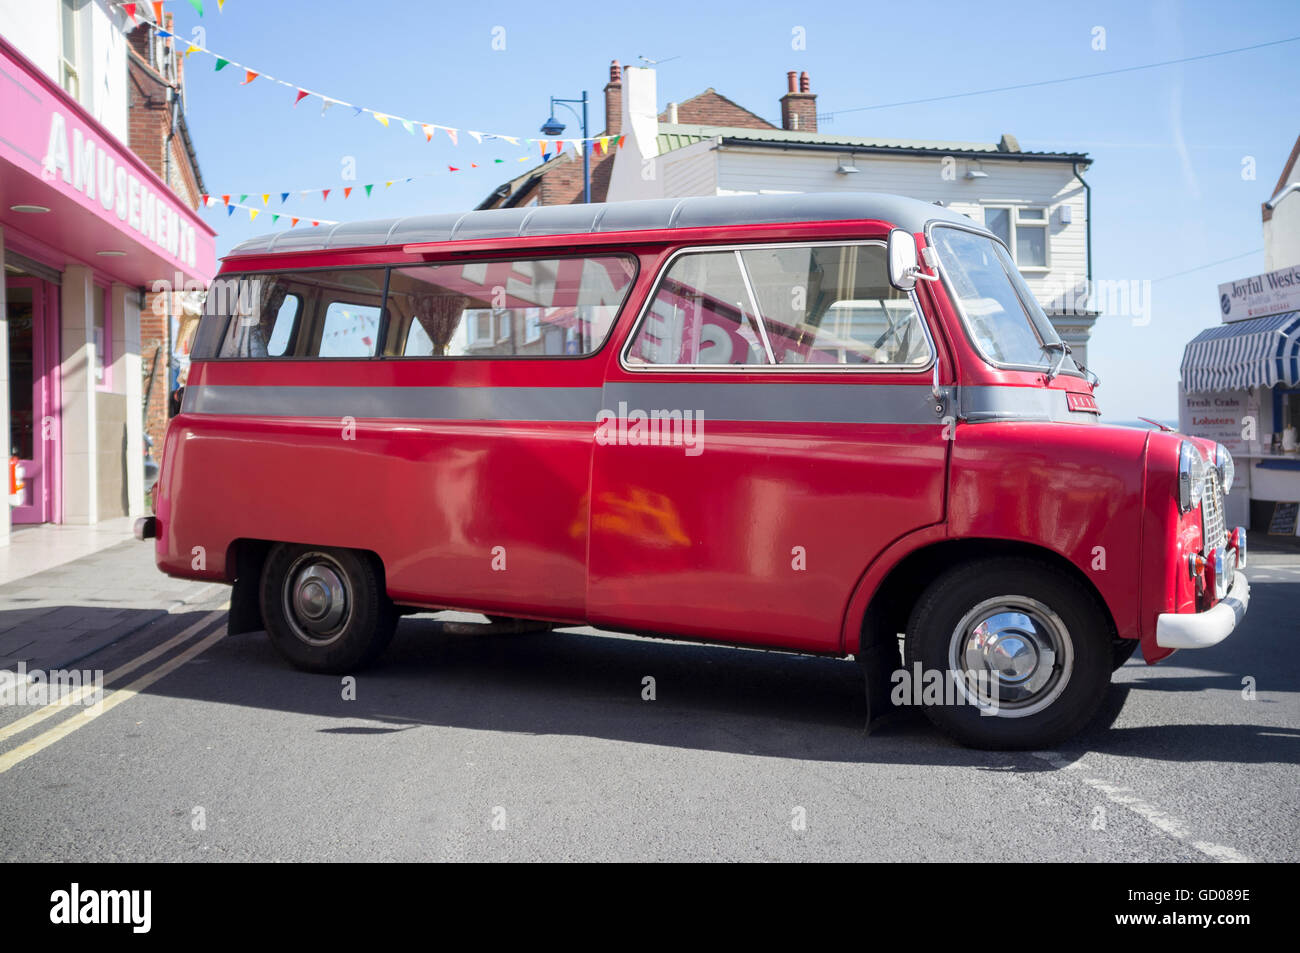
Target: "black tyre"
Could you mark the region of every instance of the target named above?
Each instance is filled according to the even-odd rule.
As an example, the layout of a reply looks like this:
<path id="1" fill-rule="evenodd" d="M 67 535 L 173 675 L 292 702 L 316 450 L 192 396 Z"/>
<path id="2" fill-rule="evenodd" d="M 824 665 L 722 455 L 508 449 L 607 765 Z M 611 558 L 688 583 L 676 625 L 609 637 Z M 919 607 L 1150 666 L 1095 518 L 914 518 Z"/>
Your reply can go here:
<path id="1" fill-rule="evenodd" d="M 1139 640 L 1133 639 L 1117 639 L 1112 641 L 1112 671 L 1118 670 L 1133 656 L 1139 644 Z"/>
<path id="2" fill-rule="evenodd" d="M 936 578 L 925 590 L 913 610 L 906 632 L 905 653 L 909 673 L 918 661 L 924 673 L 936 673 L 945 690 L 938 701 L 926 697 L 923 708 L 932 722 L 964 745 L 992 749 L 1028 749 L 1048 747 L 1081 731 L 1095 714 L 1106 693 L 1112 667 L 1112 632 L 1109 618 L 1092 593 L 1064 572 L 1028 558 L 1000 557 L 954 567 Z"/>
<path id="3" fill-rule="evenodd" d="M 260 600 L 264 624 L 274 646 L 293 665 L 306 671 L 345 675 L 366 666 L 381 654 L 394 634 L 399 612 L 386 595 L 381 567 L 374 557 L 349 550 L 285 544 L 277 544 L 267 556 L 261 581 Z"/>

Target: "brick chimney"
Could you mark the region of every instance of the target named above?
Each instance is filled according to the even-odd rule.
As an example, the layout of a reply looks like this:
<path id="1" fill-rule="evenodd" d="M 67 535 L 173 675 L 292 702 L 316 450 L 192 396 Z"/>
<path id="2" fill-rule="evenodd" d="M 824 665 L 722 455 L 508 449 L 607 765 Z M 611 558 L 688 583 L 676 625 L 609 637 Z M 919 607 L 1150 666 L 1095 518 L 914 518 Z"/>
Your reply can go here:
<path id="1" fill-rule="evenodd" d="M 619 135 L 622 131 L 622 71 L 618 60 L 611 61 L 609 81 L 604 88 L 606 125 L 605 132 L 610 135 Z"/>
<path id="2" fill-rule="evenodd" d="M 787 75 L 788 91 L 781 99 L 782 128 L 790 131 L 817 132 L 816 95 L 811 93 L 809 76 L 806 71 L 798 74 L 796 79 L 796 71 L 789 71 Z"/>

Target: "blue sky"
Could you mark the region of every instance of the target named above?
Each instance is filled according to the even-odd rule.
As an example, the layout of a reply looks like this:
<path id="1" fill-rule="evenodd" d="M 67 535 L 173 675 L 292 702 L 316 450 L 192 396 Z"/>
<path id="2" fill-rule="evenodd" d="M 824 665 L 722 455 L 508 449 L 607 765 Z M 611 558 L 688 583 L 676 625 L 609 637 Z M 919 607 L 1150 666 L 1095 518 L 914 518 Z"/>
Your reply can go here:
<path id="1" fill-rule="evenodd" d="M 666 61 L 658 69 L 659 105 L 688 98 L 709 86 L 776 123 L 787 69 L 808 70 L 821 113 L 1133 66 L 1300 36 L 1300 4 L 1291 2 L 1197 3 L 931 3 L 910 7 L 873 3 L 436 3 L 227 0 L 224 12 L 206 0 L 204 17 L 173 0 L 177 31 L 184 38 L 200 27 L 202 45 L 258 70 L 346 101 L 425 121 L 521 136 L 533 135 L 547 113 L 547 97 L 592 94 L 592 131 L 603 128 L 603 89 L 611 59 L 640 66 L 639 56 Z M 1109 419 L 1175 418 L 1177 369 L 1183 346 L 1198 330 L 1218 323 L 1216 285 L 1264 270 L 1260 212 L 1300 131 L 1300 42 L 1205 61 L 1038 88 L 917 105 L 842 113 L 822 129 L 850 135 L 991 141 L 1010 131 L 1026 150 L 1087 151 L 1092 157 L 1094 278 L 1153 281 L 1149 324 L 1102 316 L 1093 334 L 1089 364 L 1104 380 L 1098 398 Z M 516 152 L 415 136 L 337 106 L 323 116 L 314 98 L 292 109 L 293 92 L 259 79 L 245 87 L 232 67 L 216 74 L 211 58 L 195 54 L 187 72 L 189 120 L 206 186 L 215 195 L 335 188 L 328 200 L 292 196 L 282 210 L 292 215 L 345 220 L 472 208 L 500 181 L 526 169 Z M 203 211 L 218 233 L 218 252 L 275 227 L 265 213 L 250 225 L 246 212 Z M 385 187 L 381 183 L 481 160 L 481 168 Z M 343 186 L 379 182 L 372 197 L 340 200 Z M 806 50 L 792 50 L 793 28 L 805 28 Z M 1243 159 L 1255 157 L 1255 180 L 1242 179 Z M 1096 26 L 1105 27 L 1106 50 L 1092 49 Z"/>

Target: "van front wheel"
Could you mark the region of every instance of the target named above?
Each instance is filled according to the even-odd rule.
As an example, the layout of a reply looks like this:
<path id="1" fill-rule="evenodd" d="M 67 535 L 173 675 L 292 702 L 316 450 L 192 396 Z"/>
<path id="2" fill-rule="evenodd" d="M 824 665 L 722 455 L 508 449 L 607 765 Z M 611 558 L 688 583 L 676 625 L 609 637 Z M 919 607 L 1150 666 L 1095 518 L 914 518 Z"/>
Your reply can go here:
<path id="1" fill-rule="evenodd" d="M 1092 718 L 1105 695 L 1112 670 L 1111 621 L 1090 591 L 1062 571 L 1033 560 L 1009 557 L 989 559 L 954 567 L 936 578 L 921 596 L 908 622 L 905 654 L 909 669 L 916 663 L 943 691 L 924 696 L 925 713 L 936 725 L 967 746 L 996 749 L 1044 748 L 1080 732 Z"/>
<path id="2" fill-rule="evenodd" d="M 345 675 L 370 663 L 386 648 L 395 630 L 398 614 L 385 591 L 380 568 L 373 556 L 344 549 L 278 544 L 268 555 L 261 580 L 260 597 L 263 619 L 273 645 L 294 666 L 307 671 Z"/>

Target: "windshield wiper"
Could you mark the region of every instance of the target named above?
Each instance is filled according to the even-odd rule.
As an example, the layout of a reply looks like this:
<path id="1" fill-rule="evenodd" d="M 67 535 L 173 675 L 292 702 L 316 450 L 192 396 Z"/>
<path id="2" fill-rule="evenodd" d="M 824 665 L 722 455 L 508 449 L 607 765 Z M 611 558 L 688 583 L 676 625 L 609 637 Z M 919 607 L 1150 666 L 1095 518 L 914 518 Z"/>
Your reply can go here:
<path id="1" fill-rule="evenodd" d="M 1048 372 L 1047 377 L 1047 382 L 1050 383 L 1060 372 L 1061 367 L 1066 357 L 1071 354 L 1071 348 L 1066 342 L 1062 341 L 1042 343 L 1043 350 L 1060 350 L 1059 355 L 1054 362 Z"/>

